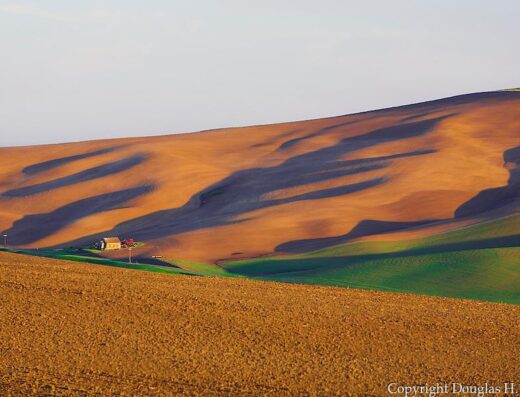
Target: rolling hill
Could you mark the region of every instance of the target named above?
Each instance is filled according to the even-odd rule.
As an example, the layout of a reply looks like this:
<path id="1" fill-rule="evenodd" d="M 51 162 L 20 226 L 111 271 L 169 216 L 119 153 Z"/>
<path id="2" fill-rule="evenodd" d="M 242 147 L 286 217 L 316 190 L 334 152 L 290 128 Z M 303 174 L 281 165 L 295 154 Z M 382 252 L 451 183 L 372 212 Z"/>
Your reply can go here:
<path id="1" fill-rule="evenodd" d="M 184 262 L 198 267 L 216 264 L 216 271 L 248 277 L 426 293 L 519 303 L 520 189 L 520 91 L 508 90 L 465 95 L 399 107 L 323 119 L 153 137 L 120 139 L 25 147 L 0 148 L 0 229 L 8 231 L 10 246 L 29 248 L 84 246 L 104 236 L 132 237 L 146 244 L 136 253 L 142 262 L 154 254 L 182 267 Z M 112 260 L 125 254 L 111 253 Z"/>

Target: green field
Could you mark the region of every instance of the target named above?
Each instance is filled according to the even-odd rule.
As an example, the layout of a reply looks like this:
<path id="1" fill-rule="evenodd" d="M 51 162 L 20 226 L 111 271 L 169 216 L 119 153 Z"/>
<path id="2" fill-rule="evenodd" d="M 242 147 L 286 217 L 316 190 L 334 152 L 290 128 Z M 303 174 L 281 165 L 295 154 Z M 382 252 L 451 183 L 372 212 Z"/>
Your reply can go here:
<path id="1" fill-rule="evenodd" d="M 100 257 L 97 251 L 72 249 L 42 250 L 9 250 L 18 253 L 63 259 L 94 264 L 155 272 L 216 277 L 239 277 L 295 283 L 313 284 L 433 295 L 520 304 L 520 213 L 504 218 L 420 239 L 397 241 L 347 243 L 308 253 L 298 255 L 227 262 L 222 266 L 192 262 L 180 259 L 165 259 L 162 264 L 132 264 Z"/>
<path id="2" fill-rule="evenodd" d="M 1 248 L 0 251 L 7 251 L 12 253 L 16 253 L 35 256 L 39 256 L 85 263 L 123 268 L 153 272 L 173 274 L 185 274 L 198 275 L 182 268 L 173 266 L 161 266 L 138 263 L 132 263 L 117 261 L 95 256 L 90 254 L 90 250 L 60 249 L 44 249 L 40 250 L 32 249 L 9 249 Z"/>
<path id="3" fill-rule="evenodd" d="M 362 242 L 340 245 L 314 252 L 287 257 L 255 259 L 228 263 L 223 267 L 230 272 L 253 278 L 278 281 L 415 293 L 520 304 L 520 214 L 422 239 L 393 242 Z"/>

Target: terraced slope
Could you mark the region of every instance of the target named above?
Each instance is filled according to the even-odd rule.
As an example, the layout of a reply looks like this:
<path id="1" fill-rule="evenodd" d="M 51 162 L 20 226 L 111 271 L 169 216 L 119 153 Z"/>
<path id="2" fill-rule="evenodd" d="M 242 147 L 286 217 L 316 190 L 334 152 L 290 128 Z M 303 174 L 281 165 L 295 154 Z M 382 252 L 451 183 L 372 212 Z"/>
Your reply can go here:
<path id="1" fill-rule="evenodd" d="M 207 263 L 234 258 L 248 258 L 262 255 L 303 253 L 360 240 L 393 240 L 397 232 L 403 238 L 424 237 L 517 213 L 520 205 L 520 91 L 502 91 L 467 95 L 412 105 L 332 118 L 253 127 L 209 131 L 191 134 L 85 142 L 70 144 L 0 149 L 0 229 L 8 230 L 10 243 L 19 247 L 80 246 L 105 235 L 130 236 L 148 244 L 139 252 L 141 256 L 161 255 L 165 258 Z"/>
<path id="2" fill-rule="evenodd" d="M 0 253 L 0 395 L 54 395 L 73 396 L 96 395 L 277 395 L 386 395 L 387 383 L 413 384 L 455 382 L 469 385 L 498 384 L 518 380 L 518 358 L 520 354 L 520 306 L 315 286 L 293 285 L 237 279 L 165 275 L 11 254 Z"/>

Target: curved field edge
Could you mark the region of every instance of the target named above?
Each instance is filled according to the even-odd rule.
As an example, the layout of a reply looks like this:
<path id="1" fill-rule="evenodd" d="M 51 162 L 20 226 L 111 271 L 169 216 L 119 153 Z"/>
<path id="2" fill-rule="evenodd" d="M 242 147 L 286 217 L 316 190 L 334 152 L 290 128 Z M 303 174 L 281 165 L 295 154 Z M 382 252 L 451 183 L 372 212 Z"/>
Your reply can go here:
<path id="1" fill-rule="evenodd" d="M 296 256 L 273 258 L 261 258 L 227 263 L 223 266 L 228 271 L 254 278 L 295 283 L 314 284 L 421 294 L 520 304 L 520 214 L 515 214 L 504 218 L 421 239 L 398 241 L 365 241 L 339 245 L 322 250 Z"/>

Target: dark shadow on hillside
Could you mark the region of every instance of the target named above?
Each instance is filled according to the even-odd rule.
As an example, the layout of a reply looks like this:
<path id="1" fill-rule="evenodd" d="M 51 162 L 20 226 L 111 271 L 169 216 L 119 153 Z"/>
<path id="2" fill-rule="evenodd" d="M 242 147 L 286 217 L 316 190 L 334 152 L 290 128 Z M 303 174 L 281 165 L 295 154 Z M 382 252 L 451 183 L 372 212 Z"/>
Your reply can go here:
<path id="1" fill-rule="evenodd" d="M 510 177 L 507 186 L 489 189 L 484 190 L 468 201 L 462 204 L 455 212 L 455 219 L 479 215 L 488 211 L 499 209 L 520 200 L 520 147 L 515 147 L 504 152 L 504 160 L 510 170 Z M 447 221 L 451 219 L 439 219 L 414 222 L 390 222 L 375 220 L 364 220 L 360 222 L 350 231 L 342 235 L 322 238 L 295 240 L 286 242 L 279 245 L 275 248 L 275 252 L 286 253 L 301 253 L 318 250 L 336 245 L 343 244 L 360 237 L 391 232 L 400 231 L 436 222 Z"/>
<path id="2" fill-rule="evenodd" d="M 330 126 L 326 127 L 314 132 L 301 137 L 296 138 L 286 141 L 281 144 L 277 150 L 280 151 L 286 150 L 290 148 L 296 144 L 302 141 L 316 137 L 322 135 L 339 128 L 354 124 L 359 122 L 359 120 L 355 120 L 353 121 L 349 121 L 340 123 Z"/>
<path id="3" fill-rule="evenodd" d="M 394 232 L 419 226 L 423 226 L 430 223 L 435 222 L 435 220 L 430 220 L 411 222 L 395 222 L 372 220 L 363 220 L 356 225 L 351 231 L 343 235 L 330 237 L 310 239 L 306 239 L 290 241 L 279 245 L 275 248 L 275 252 L 294 253 L 300 253 L 318 250 L 328 247 L 345 243 L 356 238 L 378 234 Z"/>
<path id="4" fill-rule="evenodd" d="M 405 122 L 415 120 L 429 115 L 433 112 L 423 112 L 419 113 L 402 118 L 400 121 Z"/>
<path id="5" fill-rule="evenodd" d="M 281 139 L 283 139 L 287 137 L 295 134 L 299 132 L 301 130 L 296 129 L 294 130 L 289 130 L 280 134 L 279 134 L 274 138 L 269 139 L 252 145 L 249 147 L 255 148 L 262 147 L 274 144 L 275 143 Z"/>
<path id="6" fill-rule="evenodd" d="M 74 245 L 84 243 L 105 235 L 122 235 L 131 230 L 134 237 L 142 241 L 150 240 L 206 228 L 226 225 L 244 221 L 243 215 L 256 210 L 304 200 L 315 200 L 349 194 L 361 191 L 385 183 L 385 176 L 371 177 L 361 182 L 312 191 L 287 197 L 278 197 L 277 192 L 285 192 L 290 189 L 325 181 L 349 175 L 354 175 L 374 170 L 382 170 L 390 164 L 393 159 L 430 154 L 432 150 L 415 151 L 384 156 L 351 160 L 341 160 L 348 154 L 365 148 L 390 142 L 424 135 L 433 129 L 437 123 L 449 116 L 438 118 L 374 130 L 359 136 L 346 138 L 333 145 L 295 156 L 276 166 L 263 168 L 255 168 L 238 171 L 192 196 L 190 200 L 182 207 L 157 212 L 119 224 L 114 229 L 73 242 Z"/>
<path id="7" fill-rule="evenodd" d="M 124 171 L 133 167 L 143 162 L 148 156 L 141 154 L 130 156 L 120 160 L 108 163 L 82 171 L 78 173 L 46 182 L 25 187 L 10 190 L 3 193 L 2 196 L 7 197 L 21 197 L 28 196 L 75 184 L 103 177 Z"/>
<path id="8" fill-rule="evenodd" d="M 30 215 L 25 216 L 21 219 L 15 222 L 8 232 L 11 243 L 18 246 L 30 244 L 48 236 L 52 234 L 77 220 L 94 214 L 121 208 L 124 208 L 123 204 L 142 195 L 146 194 L 153 190 L 153 186 L 149 185 L 145 185 L 124 190 L 109 193 L 92 197 L 75 202 L 59 208 L 49 213 Z"/>
<path id="9" fill-rule="evenodd" d="M 371 113 L 375 116 L 394 112 L 408 111 L 406 112 L 416 111 L 420 113 L 425 112 L 439 112 L 448 109 L 448 107 L 471 104 L 474 105 L 483 105 L 500 101 L 516 100 L 520 100 L 520 92 L 508 91 L 494 91 L 490 92 L 484 92 L 460 95 L 417 103 L 401 105 L 393 107 L 361 112 L 353 114 L 348 114 L 336 117 L 349 116 Z"/>
<path id="10" fill-rule="evenodd" d="M 480 214 L 487 211 L 503 207 L 520 199 L 520 146 L 504 151 L 504 159 L 505 163 L 509 168 L 510 176 L 507 186 L 483 190 L 473 198 L 461 205 L 455 212 L 455 217 L 458 218 L 473 216 Z"/>
<path id="11" fill-rule="evenodd" d="M 75 161 L 104 154 L 113 152 L 123 147 L 121 146 L 115 146 L 80 154 L 55 159 L 31 165 L 24 168 L 22 172 L 27 175 L 31 175 L 39 173 L 50 170 Z"/>

